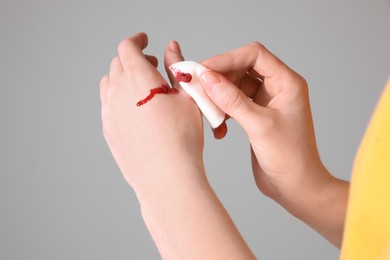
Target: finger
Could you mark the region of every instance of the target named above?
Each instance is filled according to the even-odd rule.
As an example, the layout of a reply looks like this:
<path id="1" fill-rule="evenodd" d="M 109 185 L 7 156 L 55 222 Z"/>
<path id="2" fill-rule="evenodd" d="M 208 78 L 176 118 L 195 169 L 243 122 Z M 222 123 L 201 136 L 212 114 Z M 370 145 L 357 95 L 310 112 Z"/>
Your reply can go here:
<path id="1" fill-rule="evenodd" d="M 100 95 L 101 103 L 104 103 L 106 100 L 107 99 L 106 96 L 107 89 L 109 85 L 109 77 L 107 74 L 103 76 L 100 82 Z"/>
<path id="2" fill-rule="evenodd" d="M 169 67 L 173 64 L 184 60 L 184 58 L 181 52 L 181 49 L 179 44 L 175 41 L 170 41 L 165 51 L 164 63 L 165 69 L 168 75 L 168 76 L 172 86 L 173 85 L 177 84 L 177 82 L 173 74 L 170 70 Z"/>
<path id="3" fill-rule="evenodd" d="M 255 78 L 256 78 L 262 81 L 263 83 L 264 81 L 264 77 L 261 75 L 256 71 L 252 68 L 248 70 L 248 74 Z"/>
<path id="4" fill-rule="evenodd" d="M 119 56 L 115 56 L 117 57 L 114 57 L 110 65 L 109 78 L 111 80 L 113 80 L 121 76 L 123 72 L 123 69 Z"/>
<path id="5" fill-rule="evenodd" d="M 145 55 L 145 57 L 156 69 L 158 65 L 158 60 L 155 56 L 151 55 Z"/>
<path id="6" fill-rule="evenodd" d="M 276 77 L 282 77 L 292 72 L 279 58 L 278 58 L 265 48 L 262 44 L 256 42 L 223 54 L 215 56 L 201 63 L 213 70 L 223 73 L 227 73 L 233 71 L 251 71 L 253 69 L 259 77 L 264 79 Z"/>
<path id="7" fill-rule="evenodd" d="M 147 47 L 148 43 L 148 36 L 144 33 L 139 33 L 131 37 L 123 40 L 119 43 L 118 48 L 118 53 L 124 70 L 130 70 L 136 66 L 139 66 L 139 63 L 147 61 L 142 51 Z"/>
<path id="8" fill-rule="evenodd" d="M 245 75 L 245 76 L 241 78 L 237 85 L 238 85 L 242 92 L 248 97 L 253 100 L 258 91 L 258 89 L 262 86 L 262 82 L 257 78 L 255 78 L 251 76 L 248 74 Z"/>
<path id="9" fill-rule="evenodd" d="M 261 105 L 259 106 L 268 107 L 269 103 L 273 98 L 275 94 L 271 92 L 270 92 L 264 85 L 259 88 L 258 89 L 255 95 L 252 99 L 254 103 Z"/>
<path id="10" fill-rule="evenodd" d="M 210 98 L 220 109 L 233 118 L 237 121 L 245 128 L 249 127 L 257 118 L 257 114 L 261 108 L 255 104 L 238 88 L 232 83 L 219 73 L 209 71 L 204 73 L 201 78 L 201 82 L 206 93 Z"/>
<path id="11" fill-rule="evenodd" d="M 211 130 L 213 130 L 214 138 L 219 140 L 224 138 L 226 136 L 227 132 L 227 126 L 225 121 L 223 121 L 223 123 L 221 125 L 214 129 Z"/>

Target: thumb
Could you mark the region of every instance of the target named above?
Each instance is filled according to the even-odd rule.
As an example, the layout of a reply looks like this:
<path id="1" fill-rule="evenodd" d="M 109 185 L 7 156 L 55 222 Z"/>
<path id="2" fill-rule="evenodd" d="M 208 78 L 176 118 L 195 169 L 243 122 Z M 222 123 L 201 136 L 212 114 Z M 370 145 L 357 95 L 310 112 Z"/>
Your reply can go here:
<path id="1" fill-rule="evenodd" d="M 178 83 L 177 82 L 177 81 L 169 68 L 169 66 L 173 64 L 184 60 L 179 43 L 176 41 L 170 41 L 169 44 L 166 49 L 164 59 L 164 63 L 165 69 L 167 73 L 172 86 Z"/>
<path id="2" fill-rule="evenodd" d="M 222 75 L 213 71 L 206 71 L 201 77 L 201 83 L 206 93 L 213 102 L 223 111 L 231 117 L 241 124 L 244 129 L 248 130 L 250 129 L 246 128 L 253 124 L 254 120 L 256 120 L 258 108 L 240 89 Z"/>

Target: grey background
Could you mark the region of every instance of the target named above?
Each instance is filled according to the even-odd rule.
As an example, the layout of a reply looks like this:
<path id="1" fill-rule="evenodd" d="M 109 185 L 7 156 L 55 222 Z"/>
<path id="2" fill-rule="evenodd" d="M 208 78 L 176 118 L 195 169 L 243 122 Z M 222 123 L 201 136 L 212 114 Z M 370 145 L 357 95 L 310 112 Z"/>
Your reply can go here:
<path id="1" fill-rule="evenodd" d="M 143 223 L 134 193 L 124 181 L 110 154 L 101 134 L 98 82 L 107 69 L 120 40 L 139 31 L 146 31 L 150 37 L 150 45 L 146 51 L 162 58 L 164 48 L 170 39 L 179 40 L 187 60 L 200 60 L 256 40 L 262 43 L 308 80 L 319 148 L 324 163 L 338 177 L 349 180 L 355 152 L 390 71 L 390 4 L 388 0 L 366 1 L 249 1 L 143 1 L 139 0 L 85 1 L 22 1 L 0 0 L 0 249 L 0 259 L 158 259 L 159 255 Z M 223 141 L 215 141 L 206 126 L 205 162 L 210 182 L 256 255 L 262 259 L 337 259 L 339 251 L 313 231 L 272 201 L 258 192 L 252 178 L 247 141 L 244 132 L 235 122 L 229 122 L 229 136 Z"/>

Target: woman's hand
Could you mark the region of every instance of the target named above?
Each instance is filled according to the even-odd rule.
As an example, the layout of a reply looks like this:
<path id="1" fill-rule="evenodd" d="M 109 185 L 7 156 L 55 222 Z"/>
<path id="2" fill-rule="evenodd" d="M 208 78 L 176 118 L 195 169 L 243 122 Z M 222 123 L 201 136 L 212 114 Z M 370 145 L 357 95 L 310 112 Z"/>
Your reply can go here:
<path id="1" fill-rule="evenodd" d="M 261 45 L 256 42 L 242 48 L 212 58 L 202 63 L 208 67 L 224 75 L 224 77 L 215 73 L 205 73 L 202 78 L 206 92 L 215 103 L 231 117 L 240 123 L 247 133 L 251 144 L 253 169 L 257 184 L 261 191 L 274 199 L 286 195 L 290 192 L 295 192 L 296 186 L 304 183 L 307 179 L 319 177 L 318 170 L 323 168 L 317 150 L 309 102 L 307 83 L 303 78 L 284 64 Z M 324 180 L 322 185 L 326 186 L 331 179 L 328 174 L 324 174 Z"/>
<path id="2" fill-rule="evenodd" d="M 208 183 L 203 166 L 203 131 L 201 114 L 195 102 L 172 80 L 171 81 L 179 91 L 176 95 L 157 95 L 151 100 L 141 106 L 136 106 L 137 102 L 145 98 L 152 89 L 167 84 L 156 68 L 157 60 L 153 57 L 144 55 L 142 51 L 147 46 L 147 36 L 141 33 L 121 42 L 118 48 L 119 56 L 114 58 L 111 64 L 109 75 L 104 76 L 101 83 L 102 114 L 104 135 L 112 153 L 128 183 L 134 188 L 140 203 L 143 218 L 156 244 L 163 259 L 185 259 L 189 257 L 196 259 L 212 258 L 217 259 L 254 259 L 253 255 Z M 165 53 L 165 68 L 176 62 L 183 60 L 179 47 L 176 42 L 171 42 Z M 174 77 L 168 72 L 171 79 Z"/>
<path id="3" fill-rule="evenodd" d="M 183 60 L 180 48 L 176 42 L 171 42 L 166 50 L 164 64 L 174 88 L 178 90 L 178 94 L 172 95 L 157 94 L 154 98 L 141 106 L 136 106 L 137 102 L 149 95 L 151 89 L 168 84 L 156 68 L 157 64 L 157 58 L 142 53 L 148 42 L 147 35 L 142 32 L 120 42 L 118 49 L 119 56 L 112 59 L 109 73 L 102 78 L 100 85 L 100 91 L 102 106 L 102 119 L 104 136 L 115 159 L 128 183 L 135 188 L 138 184 L 152 181 L 156 175 L 163 174 L 160 172 L 169 172 L 172 168 L 179 169 L 182 164 L 203 168 L 202 154 L 203 150 L 203 131 L 201 114 L 196 105 L 175 81 L 167 67 L 171 64 Z"/>
<path id="4" fill-rule="evenodd" d="M 347 185 L 332 177 L 321 162 L 317 149 L 306 81 L 271 53 L 259 43 L 253 43 L 243 47 L 224 54 L 213 57 L 202 63 L 216 72 L 206 72 L 202 77 L 203 87 L 211 99 L 225 112 L 242 126 L 248 135 L 251 146 L 252 166 L 256 183 L 260 190 L 283 206 L 294 215 L 306 222 L 334 243 L 338 245 L 341 241 L 347 197 Z M 328 213 L 322 213 L 325 206 Z"/>

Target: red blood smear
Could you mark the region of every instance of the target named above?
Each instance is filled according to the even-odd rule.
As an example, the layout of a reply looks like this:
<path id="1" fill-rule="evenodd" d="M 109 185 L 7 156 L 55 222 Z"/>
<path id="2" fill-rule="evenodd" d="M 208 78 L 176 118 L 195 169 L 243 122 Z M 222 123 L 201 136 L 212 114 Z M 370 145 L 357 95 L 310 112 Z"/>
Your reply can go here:
<path id="1" fill-rule="evenodd" d="M 150 94 L 145 98 L 137 102 L 137 106 L 140 106 L 146 103 L 152 99 L 156 94 L 177 94 L 178 92 L 178 90 L 170 87 L 167 85 L 163 85 L 160 87 L 154 88 L 150 90 Z"/>
<path id="2" fill-rule="evenodd" d="M 175 76 L 177 81 L 179 82 L 183 82 L 188 83 L 192 80 L 192 75 L 189 73 L 185 73 L 178 70 L 178 71 L 175 72 Z"/>

